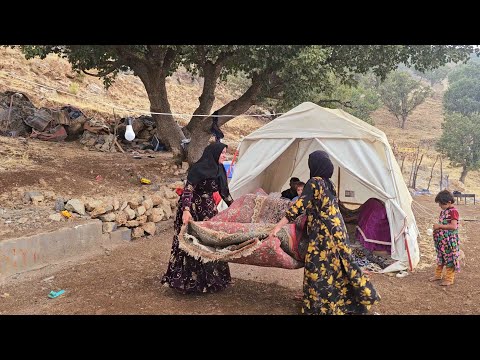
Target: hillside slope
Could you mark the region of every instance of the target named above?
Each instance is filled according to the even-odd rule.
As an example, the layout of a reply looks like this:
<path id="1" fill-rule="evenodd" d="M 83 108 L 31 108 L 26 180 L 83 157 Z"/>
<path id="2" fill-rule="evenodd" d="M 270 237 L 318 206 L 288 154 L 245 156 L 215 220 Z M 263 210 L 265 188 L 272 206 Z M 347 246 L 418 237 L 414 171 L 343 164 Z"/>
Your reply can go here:
<path id="1" fill-rule="evenodd" d="M 78 107 L 89 116 L 107 119 L 113 118 L 113 108 L 118 116 L 137 116 L 148 112 L 149 104 L 146 92 L 140 80 L 133 75 L 121 74 L 113 85 L 106 91 L 100 79 L 74 73 L 67 61 L 51 54 L 44 60 L 36 59 L 26 60 L 17 49 L 0 48 L 0 91 L 12 90 L 24 92 L 36 106 L 58 107 L 68 104 Z M 437 88 L 434 96 L 418 107 L 409 118 L 405 130 L 398 128 L 395 117 L 384 108 L 377 110 L 372 117 L 377 127 L 385 132 L 391 143 L 396 145 L 399 149 L 411 149 L 420 145 L 424 156 L 418 175 L 417 188 L 426 188 L 430 177 L 431 168 L 437 156 L 434 146 L 435 141 L 440 137 L 443 118 L 442 107 L 442 88 Z M 193 78 L 188 73 L 180 72 L 168 79 L 168 88 L 172 111 L 179 114 L 191 114 L 197 106 L 201 90 L 201 79 Z M 235 147 L 241 137 L 265 124 L 266 120 L 255 117 L 242 116 L 232 120 L 223 127 L 226 142 Z M 458 183 L 461 169 L 451 167 L 445 158 L 443 164 L 443 173 L 449 175 L 450 188 L 470 192 L 480 193 L 480 180 L 478 171 L 469 173 L 465 184 Z M 220 85 L 217 90 L 214 109 L 230 101 L 233 97 L 224 85 Z M 408 184 L 414 155 L 406 152 L 403 173 Z M 433 192 L 437 191 L 440 174 L 438 161 L 434 170 L 430 188 Z M 188 115 L 174 117 L 181 124 L 185 124 L 189 119 Z M 402 161 L 402 152 L 398 159 L 400 166 Z"/>

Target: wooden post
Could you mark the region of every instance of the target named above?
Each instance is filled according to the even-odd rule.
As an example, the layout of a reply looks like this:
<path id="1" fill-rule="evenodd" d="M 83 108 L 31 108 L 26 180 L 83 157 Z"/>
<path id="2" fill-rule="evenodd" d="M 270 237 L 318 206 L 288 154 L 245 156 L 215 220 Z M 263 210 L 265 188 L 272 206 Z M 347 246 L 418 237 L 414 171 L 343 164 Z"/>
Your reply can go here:
<path id="1" fill-rule="evenodd" d="M 114 122 L 115 120 L 114 131 L 114 144 L 117 145 L 117 146 L 122 153 L 126 153 L 125 152 L 119 143 L 117 139 L 118 121 L 115 114 L 114 108 L 113 107 Z"/>
<path id="2" fill-rule="evenodd" d="M 417 147 L 417 151 L 415 155 L 414 161 L 412 163 L 412 167 L 410 175 L 409 183 L 410 187 L 414 188 L 413 182 L 413 178 L 414 172 L 416 165 L 418 157 L 419 151 L 419 147 Z"/>
<path id="3" fill-rule="evenodd" d="M 419 166 L 420 166 L 423 159 L 424 154 L 422 154 L 418 163 L 415 168 L 415 170 L 413 178 L 413 188 L 417 187 L 416 186 L 416 181 L 418 173 Z"/>
<path id="4" fill-rule="evenodd" d="M 427 188 L 428 191 L 430 186 L 430 185 L 433 175 L 433 171 L 437 161 L 438 161 L 439 155 L 437 155 L 437 156 L 431 170 L 431 174 L 429 180 Z"/>
<path id="5" fill-rule="evenodd" d="M 443 183 L 443 164 L 441 154 L 440 157 L 440 187 L 439 185 L 440 191 L 444 189 L 442 187 Z"/>

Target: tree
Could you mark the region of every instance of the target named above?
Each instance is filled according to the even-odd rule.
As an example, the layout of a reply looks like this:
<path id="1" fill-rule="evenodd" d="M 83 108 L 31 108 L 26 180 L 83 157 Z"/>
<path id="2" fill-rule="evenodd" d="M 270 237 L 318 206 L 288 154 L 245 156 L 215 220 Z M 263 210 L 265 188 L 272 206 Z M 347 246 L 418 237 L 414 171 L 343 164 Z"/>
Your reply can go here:
<path id="1" fill-rule="evenodd" d="M 431 88 L 427 86 L 423 86 L 420 81 L 415 80 L 407 73 L 398 71 L 389 75 L 384 83 L 380 86 L 379 90 L 382 101 L 390 112 L 395 116 L 401 128 L 405 130 L 405 124 L 409 115 L 419 105 L 424 102 L 426 98 L 432 94 Z"/>
<path id="2" fill-rule="evenodd" d="M 355 84 L 354 74 L 370 71 L 383 78 L 401 62 L 422 71 L 429 70 L 453 61 L 465 61 L 474 50 L 474 46 L 420 45 L 318 45 L 314 46 L 292 45 L 230 45 L 224 46 L 210 45 L 36 45 L 21 47 L 27 58 L 38 56 L 42 58 L 53 52 L 67 58 L 75 70 L 103 78 L 107 87 L 112 82 L 119 71 L 130 70 L 143 82 L 150 101 L 150 110 L 157 125 L 157 134 L 179 160 L 184 157 L 190 162 L 197 161 L 211 136 L 212 114 L 216 85 L 230 75 L 241 72 L 252 81 L 247 91 L 215 111 L 219 115 L 233 115 L 218 118 L 219 127 L 249 109 L 253 105 L 272 98 L 295 104 L 311 99 L 310 95 L 332 91 L 331 78 L 339 79 L 342 84 Z M 180 128 L 173 118 L 166 86 L 166 78 L 179 68 L 183 66 L 190 72 L 204 77 L 204 83 L 198 106 L 189 122 L 184 128 Z M 186 151 L 180 146 L 185 138 L 191 139 Z"/>
<path id="3" fill-rule="evenodd" d="M 441 83 L 448 75 L 452 70 L 452 68 L 448 66 L 444 66 L 428 71 L 424 72 L 416 71 L 412 72 L 416 75 L 430 82 L 430 86 L 432 86 L 432 87 L 436 84 Z"/>
<path id="4" fill-rule="evenodd" d="M 448 157 L 452 165 L 462 167 L 462 171 L 459 181 L 464 182 L 469 170 L 476 170 L 480 168 L 480 114 L 477 113 L 468 115 L 463 115 L 459 113 L 447 113 L 444 123 L 442 124 L 443 132 L 441 137 L 437 144 L 437 150 Z"/>
<path id="5" fill-rule="evenodd" d="M 476 112 L 480 112 L 480 63 L 469 63 L 465 65 L 458 66 L 449 76 L 449 87 L 445 93 L 443 101 L 444 107 L 447 112 L 457 112 L 466 115 Z"/>
<path id="6" fill-rule="evenodd" d="M 369 73 L 370 74 L 356 76 L 357 85 L 346 85 L 339 83 L 334 89 L 331 95 L 326 98 L 325 95 L 318 95 L 319 99 L 314 101 L 319 105 L 330 108 L 340 108 L 358 118 L 370 124 L 374 125 L 371 113 L 376 110 L 382 105 L 378 90 L 377 78 L 373 74 Z"/>

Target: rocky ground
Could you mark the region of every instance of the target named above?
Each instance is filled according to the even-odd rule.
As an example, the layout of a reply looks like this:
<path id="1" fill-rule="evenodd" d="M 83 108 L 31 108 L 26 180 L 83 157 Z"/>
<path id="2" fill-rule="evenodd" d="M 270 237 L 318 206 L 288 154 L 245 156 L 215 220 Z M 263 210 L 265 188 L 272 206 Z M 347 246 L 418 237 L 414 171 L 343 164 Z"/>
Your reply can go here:
<path id="1" fill-rule="evenodd" d="M 0 284 L 0 314 L 179 314 L 292 315 L 299 314 L 300 304 L 292 298 L 301 290 L 303 269 L 290 270 L 230 264 L 234 284 L 221 293 L 193 296 L 182 296 L 160 284 L 160 279 L 167 266 L 173 234 L 172 218 L 157 222 L 158 233 L 136 238 L 132 241 L 38 269 L 3 278 Z M 170 153 L 157 153 L 137 159 L 126 153 L 103 153 L 85 150 L 77 143 L 51 143 L 34 140 L 25 141 L 0 137 L 0 151 L 4 154 L 0 182 L 0 241 L 10 238 L 56 228 L 68 221 L 84 221 L 81 216 L 59 222 L 50 218 L 55 212 L 55 199 L 88 198 L 103 199 L 142 195 L 148 195 L 180 180 L 184 174 L 172 165 Z M 420 238 L 421 260 L 417 270 L 402 279 L 391 274 L 369 274 L 383 300 L 371 311 L 387 315 L 412 314 L 479 314 L 480 279 L 477 275 L 479 246 L 478 235 L 478 205 L 469 204 L 457 205 L 462 219 L 462 247 L 466 256 L 466 263 L 453 286 L 443 287 L 426 281 L 433 271 L 433 246 L 427 236 Z M 439 209 L 432 196 L 416 196 L 415 203 L 434 217 L 438 215 Z M 41 192 L 45 199 L 39 203 L 25 199 L 25 194 L 33 191 Z M 46 297 L 51 290 L 66 290 L 63 295 L 55 299 Z M 152 185 L 143 185 L 138 181 L 141 176 L 152 180 Z M 20 155 L 14 150 L 25 146 L 26 155 Z"/>
<path id="2" fill-rule="evenodd" d="M 104 249 L 100 252 L 81 255 L 64 262 L 3 278 L 0 284 L 0 310 L 2 314 L 250 314 L 294 315 L 299 313 L 300 304 L 292 298 L 301 290 L 303 269 L 290 270 L 230 264 L 234 285 L 222 292 L 214 295 L 182 296 L 160 284 L 160 278 L 167 266 L 173 234 L 172 219 L 158 222 L 159 234 L 143 236 L 121 245 Z M 104 198 L 148 193 L 152 187 L 181 180 L 183 175 L 171 166 L 170 154 L 158 153 L 152 158 L 133 159 L 131 154 L 114 154 L 85 151 L 76 143 L 59 144 L 28 140 L 29 156 L 25 163 L 5 170 L 0 178 L 1 204 L 0 240 L 60 226 L 59 222 L 49 218 L 55 211 L 55 198 L 91 197 Z M 442 287 L 427 281 L 433 270 L 432 241 L 424 235 L 419 242 L 422 256 L 418 269 L 402 279 L 392 275 L 371 273 L 371 277 L 383 300 L 372 311 L 382 314 L 479 314 L 480 279 L 477 275 L 479 243 L 478 238 L 478 221 L 461 221 L 462 247 L 466 255 L 466 263 L 453 286 Z M 439 209 L 432 196 L 416 196 L 415 203 L 436 217 Z M 464 220 L 477 220 L 478 204 L 457 205 L 461 216 Z M 40 191 L 49 199 L 39 204 L 25 200 L 25 192 Z M 20 147 L 21 140 L 1 138 L 3 149 Z M 65 294 L 56 299 L 48 299 L 49 291 L 64 289 Z M 153 183 L 147 187 L 137 181 L 139 176 L 150 177 Z M 72 220 L 61 221 L 83 221 L 80 216 Z"/>

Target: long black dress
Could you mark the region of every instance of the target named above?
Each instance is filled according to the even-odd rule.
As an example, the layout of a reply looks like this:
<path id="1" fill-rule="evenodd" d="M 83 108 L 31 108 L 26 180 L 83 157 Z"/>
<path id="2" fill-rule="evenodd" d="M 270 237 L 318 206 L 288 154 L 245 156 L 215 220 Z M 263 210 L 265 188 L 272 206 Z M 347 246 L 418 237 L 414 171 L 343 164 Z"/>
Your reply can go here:
<path id="1" fill-rule="evenodd" d="M 183 293 L 212 293 L 223 289 L 231 282 L 231 278 L 228 263 L 222 262 L 213 262 L 203 263 L 188 255 L 182 250 L 179 247 L 178 235 L 182 225 L 182 217 L 185 207 L 189 208 L 194 221 L 205 221 L 215 216 L 218 212 L 213 197 L 213 193 L 219 190 L 220 185 L 218 179 L 207 179 L 193 185 L 187 181 L 184 191 L 179 200 L 177 210 L 174 226 L 175 233 L 173 241 L 171 254 L 167 270 L 162 279 L 162 284 L 167 284 L 171 287 Z M 229 194 L 223 199 L 229 206 L 233 201 Z"/>

